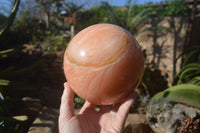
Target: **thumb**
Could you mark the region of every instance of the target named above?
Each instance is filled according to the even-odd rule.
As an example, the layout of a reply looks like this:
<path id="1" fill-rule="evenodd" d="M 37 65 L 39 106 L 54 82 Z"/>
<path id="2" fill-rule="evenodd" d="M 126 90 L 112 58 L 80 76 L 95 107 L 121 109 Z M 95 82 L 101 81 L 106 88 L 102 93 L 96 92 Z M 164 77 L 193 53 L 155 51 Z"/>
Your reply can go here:
<path id="1" fill-rule="evenodd" d="M 60 110 L 59 123 L 62 123 L 62 121 L 69 121 L 74 115 L 74 106 L 73 101 L 74 93 L 68 83 L 66 83 L 68 82 L 64 83 L 64 89 L 63 94 L 61 100 Z"/>

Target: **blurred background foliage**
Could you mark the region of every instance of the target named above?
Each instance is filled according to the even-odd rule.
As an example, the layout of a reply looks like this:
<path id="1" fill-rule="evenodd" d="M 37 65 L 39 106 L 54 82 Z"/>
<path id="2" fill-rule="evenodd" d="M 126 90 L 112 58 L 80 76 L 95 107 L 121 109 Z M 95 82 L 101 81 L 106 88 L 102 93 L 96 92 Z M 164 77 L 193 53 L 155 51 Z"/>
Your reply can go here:
<path id="1" fill-rule="evenodd" d="M 50 53 L 56 53 L 63 52 L 71 39 L 77 33 L 88 26 L 99 23 L 111 23 L 121 26 L 129 31 L 135 36 L 147 31 L 152 32 L 176 32 L 177 26 L 174 22 L 174 17 L 190 17 L 193 11 L 193 10 L 185 0 L 172 0 L 169 2 L 165 2 L 158 4 L 149 3 L 144 5 L 135 5 L 135 0 L 126 0 L 126 5 L 122 7 L 113 6 L 107 2 L 100 2 L 96 5 L 91 7 L 85 7 L 86 3 L 77 3 L 72 1 L 62 0 L 23 0 L 20 4 L 20 0 L 12 0 L 11 2 L 13 6 L 10 16 L 0 12 L 0 96 L 0 132 L 20 132 L 19 128 L 21 121 L 25 121 L 23 116 L 16 117 L 16 114 L 11 111 L 22 106 L 23 106 L 22 97 L 26 96 L 39 97 L 39 88 L 35 82 L 46 84 L 50 84 L 50 80 L 43 81 L 38 79 L 33 79 L 41 72 L 40 68 L 42 63 L 44 64 L 44 61 L 40 57 L 47 52 Z M 181 68 L 179 72 L 174 71 L 174 77 L 173 86 L 180 85 L 172 88 L 168 86 L 167 80 L 167 73 L 161 75 L 161 70 L 152 63 L 146 62 L 144 75 L 140 85 L 138 87 L 142 95 L 146 95 L 150 97 L 162 98 L 165 93 L 173 90 L 173 92 L 168 99 L 176 102 L 181 102 L 181 100 L 177 97 L 186 95 L 185 91 L 180 90 L 176 88 L 183 88 L 187 91 L 199 93 L 200 77 L 200 46 L 194 46 L 183 50 L 183 51 L 178 58 L 174 58 L 174 66 L 177 66 L 177 60 L 182 60 Z M 150 21 L 150 19 L 156 19 L 159 18 L 170 18 L 168 22 L 171 28 L 168 28 L 163 26 L 153 25 L 150 27 L 144 28 L 144 24 Z M 75 95 L 74 102 L 76 108 L 80 107 L 85 101 Z M 195 102 L 199 101 L 199 97 L 195 97 L 190 101 L 185 104 L 193 106 Z M 54 63 L 53 61 L 54 55 L 48 62 L 46 66 L 50 67 L 50 62 Z M 46 72 L 51 74 L 51 70 L 47 69 Z M 185 96 L 187 102 L 190 97 Z M 200 12 L 200 7 L 195 10 Z M 166 65 L 162 67 L 166 70 Z M 192 85 L 192 87 L 187 85 Z"/>
<path id="2" fill-rule="evenodd" d="M 97 6 L 87 9 L 84 8 L 84 5 L 76 5 L 76 3 L 59 0 L 54 1 L 54 0 L 45 1 L 39 0 L 35 1 L 23 1 L 17 18 L 12 26 L 5 36 L 1 38 L 1 44 L 3 45 L 3 49 L 11 47 L 15 47 L 18 45 L 27 43 L 35 45 L 39 45 L 43 51 L 56 51 L 63 50 L 66 46 L 67 42 L 69 42 L 71 38 L 71 34 L 75 34 L 84 28 L 97 23 L 111 23 L 116 24 L 123 27 L 135 35 L 139 32 L 142 26 L 149 18 L 156 17 L 179 16 L 188 16 L 190 11 L 190 10 L 187 4 L 181 0 L 172 0 L 171 4 L 147 5 L 134 5 L 134 0 L 127 0 L 126 6 L 122 7 L 111 6 L 108 2 L 102 2 Z M 0 19 L 1 19 L 0 23 L 5 22 L 8 17 L 1 14 Z M 72 33 L 71 28 L 73 26 L 75 27 L 74 32 L 76 33 Z M 23 5 L 29 6 L 23 10 Z M 48 40 L 56 41 L 53 43 Z"/>

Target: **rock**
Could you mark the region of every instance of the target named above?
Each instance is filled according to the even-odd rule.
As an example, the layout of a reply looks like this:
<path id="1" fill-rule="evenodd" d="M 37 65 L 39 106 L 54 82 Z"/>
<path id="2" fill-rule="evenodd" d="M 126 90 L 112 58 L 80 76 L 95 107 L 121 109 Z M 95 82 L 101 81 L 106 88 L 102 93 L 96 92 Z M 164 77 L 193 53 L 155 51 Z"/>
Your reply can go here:
<path id="1" fill-rule="evenodd" d="M 145 123 L 145 115 L 139 114 L 128 114 L 128 116 L 126 120 L 125 126 L 129 124 L 138 124 Z"/>
<path id="2" fill-rule="evenodd" d="M 14 110 L 16 117 L 14 117 L 14 119 L 18 119 L 18 120 L 20 119 L 21 123 L 20 121 L 19 127 L 18 127 L 21 132 L 27 132 L 32 123 L 38 115 L 40 111 L 42 108 L 40 101 L 40 99 L 28 97 L 23 97 L 22 100 L 23 106 L 21 106 L 19 107 Z"/>
<path id="3" fill-rule="evenodd" d="M 126 119 L 125 127 L 123 131 L 123 133 L 153 133 L 152 129 L 150 127 L 146 122 L 145 117 L 145 115 L 139 114 L 128 114 L 127 121 Z"/>
<path id="4" fill-rule="evenodd" d="M 40 99 L 28 97 L 24 97 L 23 96 L 22 101 L 24 101 L 24 103 L 28 108 L 28 109 L 33 111 L 36 112 L 40 112 L 41 108 L 42 108 L 41 104 Z"/>
<path id="5" fill-rule="evenodd" d="M 164 102 L 162 107 L 161 105 L 158 106 L 155 102 L 155 105 L 151 105 L 151 111 L 147 111 L 146 116 L 149 124 L 154 131 L 154 132 L 159 133 L 179 133 L 179 132 L 183 133 L 187 133 L 191 131 L 193 131 L 192 132 L 200 129 L 200 125 L 198 125 L 200 117 L 200 110 L 195 108 L 191 107 L 181 104 L 177 104 L 173 105 L 170 103 Z M 160 108 L 155 108 L 156 106 Z M 190 129 L 188 128 L 189 126 L 190 128 Z"/>
<path id="6" fill-rule="evenodd" d="M 58 122 L 59 110 L 57 109 L 47 107 L 43 107 L 40 113 L 39 114 L 39 115 L 35 120 L 32 125 L 29 129 L 28 133 L 58 133 Z"/>

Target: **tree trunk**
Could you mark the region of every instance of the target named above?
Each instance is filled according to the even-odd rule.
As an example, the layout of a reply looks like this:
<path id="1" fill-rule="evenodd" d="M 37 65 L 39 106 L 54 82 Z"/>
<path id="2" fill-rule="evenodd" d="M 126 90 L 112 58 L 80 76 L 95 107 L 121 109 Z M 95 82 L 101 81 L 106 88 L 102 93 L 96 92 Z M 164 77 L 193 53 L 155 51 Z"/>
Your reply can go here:
<path id="1" fill-rule="evenodd" d="M 45 19 L 46 27 L 48 30 L 49 26 L 49 12 L 47 11 L 45 11 Z"/>
<path id="2" fill-rule="evenodd" d="M 75 26 L 73 25 L 72 24 L 70 28 L 71 30 L 71 40 L 73 38 L 75 34 L 74 30 Z"/>

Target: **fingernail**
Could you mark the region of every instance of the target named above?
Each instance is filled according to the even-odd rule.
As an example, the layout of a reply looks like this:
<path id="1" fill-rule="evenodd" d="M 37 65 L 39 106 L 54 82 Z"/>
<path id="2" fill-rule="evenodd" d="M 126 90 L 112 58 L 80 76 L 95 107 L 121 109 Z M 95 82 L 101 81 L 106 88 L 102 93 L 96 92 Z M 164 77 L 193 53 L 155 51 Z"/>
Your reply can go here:
<path id="1" fill-rule="evenodd" d="M 65 82 L 64 84 L 64 88 L 65 90 L 68 86 L 67 82 Z"/>

